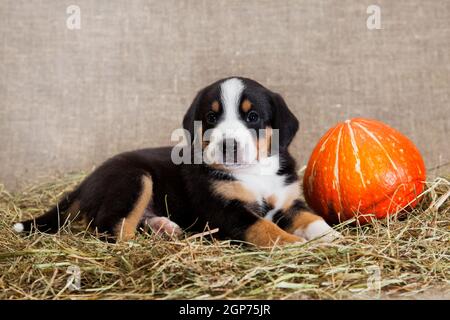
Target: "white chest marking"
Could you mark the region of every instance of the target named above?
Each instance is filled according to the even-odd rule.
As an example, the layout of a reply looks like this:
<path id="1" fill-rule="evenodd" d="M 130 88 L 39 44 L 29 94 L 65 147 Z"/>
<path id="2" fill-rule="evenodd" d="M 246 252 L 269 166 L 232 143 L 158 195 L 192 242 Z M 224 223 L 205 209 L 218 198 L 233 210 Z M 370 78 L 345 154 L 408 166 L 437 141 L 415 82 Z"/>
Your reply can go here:
<path id="1" fill-rule="evenodd" d="M 263 163 L 259 163 L 250 167 L 236 170 L 233 174 L 248 190 L 254 194 L 259 204 L 263 204 L 264 200 L 272 197 L 275 199 L 274 208 L 266 213 L 265 218 L 269 220 L 273 220 L 273 215 L 281 208 L 292 194 L 298 194 L 299 190 L 299 186 L 297 181 L 288 185 L 285 184 L 285 176 L 276 175 L 279 169 L 279 160 L 278 155 L 264 159 L 268 162 Z"/>

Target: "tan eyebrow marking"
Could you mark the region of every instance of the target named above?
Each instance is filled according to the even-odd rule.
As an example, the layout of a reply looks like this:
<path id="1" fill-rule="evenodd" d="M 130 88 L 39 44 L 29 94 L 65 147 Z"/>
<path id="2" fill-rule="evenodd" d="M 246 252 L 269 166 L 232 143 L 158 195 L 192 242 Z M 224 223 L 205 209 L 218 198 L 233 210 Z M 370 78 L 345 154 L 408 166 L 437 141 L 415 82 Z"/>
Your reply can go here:
<path id="1" fill-rule="evenodd" d="M 241 107 L 242 111 L 246 113 L 247 112 L 250 110 L 252 106 L 251 102 L 247 99 L 246 99 L 242 102 Z"/>
<path id="2" fill-rule="evenodd" d="M 212 111 L 216 112 L 219 112 L 220 108 L 220 105 L 218 101 L 214 101 L 211 106 L 212 110 Z"/>

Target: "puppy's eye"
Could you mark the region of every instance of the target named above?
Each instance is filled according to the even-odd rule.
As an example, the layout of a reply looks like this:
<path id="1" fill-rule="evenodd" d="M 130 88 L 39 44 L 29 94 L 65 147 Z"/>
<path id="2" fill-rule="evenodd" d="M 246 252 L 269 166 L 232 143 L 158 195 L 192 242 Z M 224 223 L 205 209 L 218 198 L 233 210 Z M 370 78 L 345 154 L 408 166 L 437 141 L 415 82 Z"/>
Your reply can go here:
<path id="1" fill-rule="evenodd" d="M 259 116 L 257 112 L 255 111 L 250 111 L 247 115 L 246 121 L 249 122 L 257 122 L 259 120 Z"/>
<path id="2" fill-rule="evenodd" d="M 206 118 L 207 123 L 211 124 L 215 124 L 217 121 L 217 115 L 213 112 L 211 111 L 207 113 Z"/>

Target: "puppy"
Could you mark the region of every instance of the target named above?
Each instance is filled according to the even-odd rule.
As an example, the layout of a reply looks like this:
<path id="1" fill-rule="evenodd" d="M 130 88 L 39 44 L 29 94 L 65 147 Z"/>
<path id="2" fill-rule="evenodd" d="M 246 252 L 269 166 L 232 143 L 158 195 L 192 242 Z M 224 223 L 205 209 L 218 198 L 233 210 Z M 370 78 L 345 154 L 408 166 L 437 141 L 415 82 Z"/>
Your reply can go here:
<path id="1" fill-rule="evenodd" d="M 145 149 L 119 154 L 103 163 L 72 192 L 68 194 L 54 207 L 40 217 L 14 224 L 15 232 L 30 232 L 33 228 L 45 232 L 55 232 L 68 219 L 78 216 L 83 217 L 90 227 L 116 241 L 132 239 L 137 230 L 150 230 L 172 234 L 180 234 L 182 230 L 197 232 L 204 231 L 205 227 L 218 228 L 217 237 L 224 239 L 240 240 L 262 247 L 270 247 L 274 245 L 301 242 L 319 237 L 326 242 L 340 236 L 323 219 L 312 212 L 299 197 L 300 193 L 295 161 L 288 152 L 288 147 L 298 130 L 299 122 L 289 109 L 281 96 L 249 78 L 232 77 L 220 80 L 199 91 L 183 119 L 185 141 L 174 147 Z"/>

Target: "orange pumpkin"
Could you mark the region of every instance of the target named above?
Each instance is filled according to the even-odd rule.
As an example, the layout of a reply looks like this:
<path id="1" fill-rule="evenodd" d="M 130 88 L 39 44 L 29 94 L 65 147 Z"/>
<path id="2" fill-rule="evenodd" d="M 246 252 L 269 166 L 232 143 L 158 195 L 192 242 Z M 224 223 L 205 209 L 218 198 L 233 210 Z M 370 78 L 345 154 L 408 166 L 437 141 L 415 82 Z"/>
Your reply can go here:
<path id="1" fill-rule="evenodd" d="M 329 130 L 321 139 L 313 151 L 307 166 L 303 182 L 304 195 L 308 205 L 330 223 L 337 223 L 356 216 L 360 223 L 369 222 L 373 217 L 383 218 L 406 207 L 414 207 L 418 200 L 418 195 L 423 192 L 426 174 L 423 160 L 418 150 L 409 139 L 396 130 L 379 121 L 359 118 L 355 118 L 339 124 Z"/>

